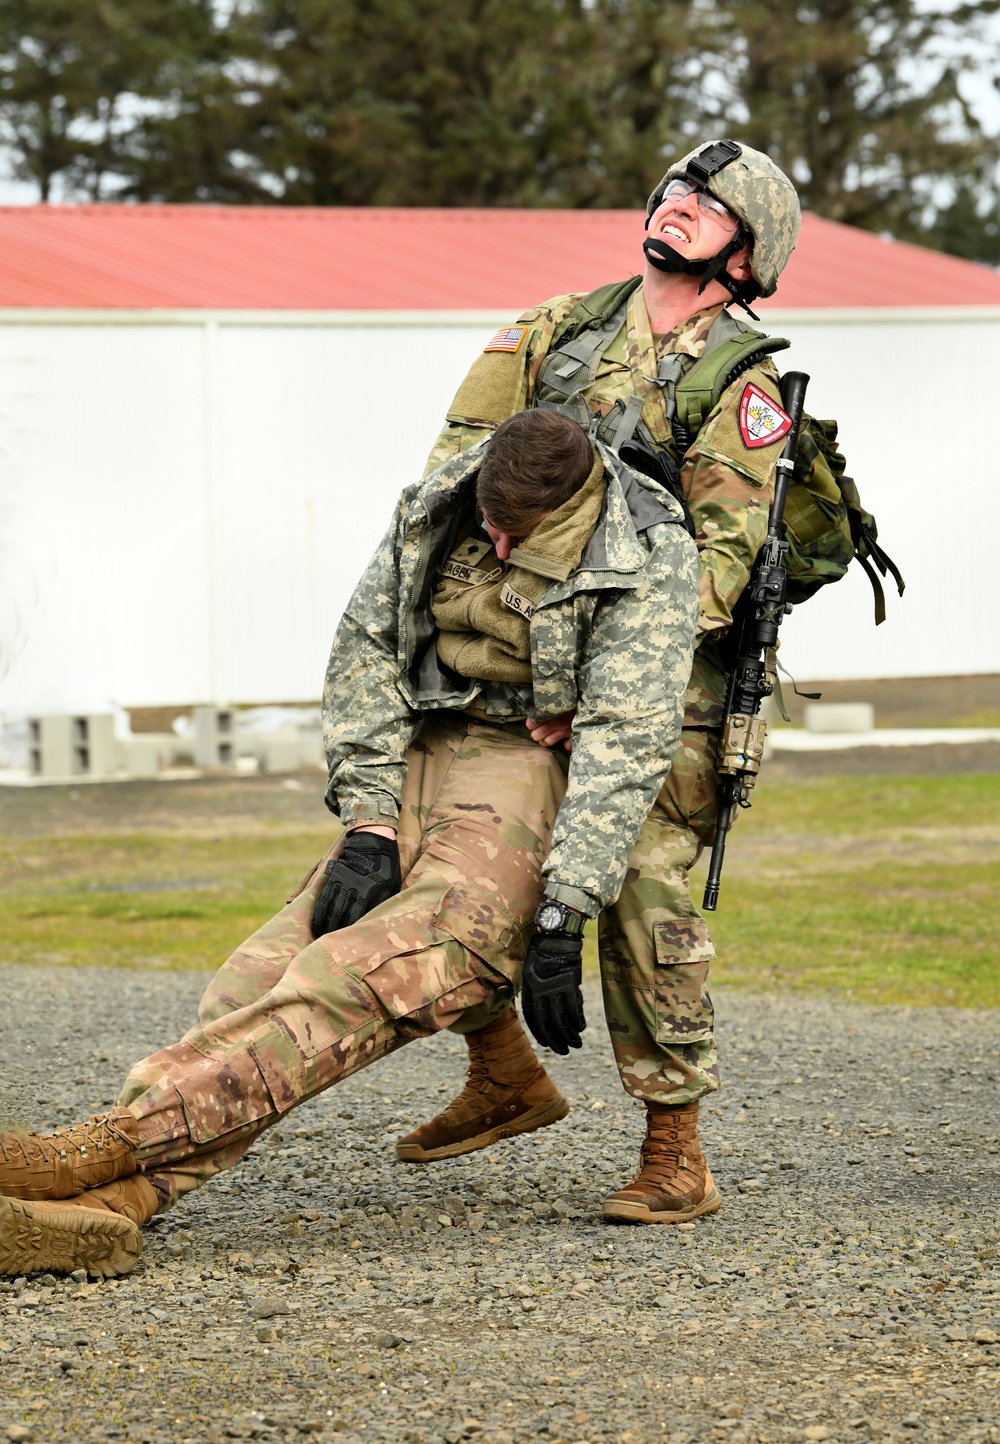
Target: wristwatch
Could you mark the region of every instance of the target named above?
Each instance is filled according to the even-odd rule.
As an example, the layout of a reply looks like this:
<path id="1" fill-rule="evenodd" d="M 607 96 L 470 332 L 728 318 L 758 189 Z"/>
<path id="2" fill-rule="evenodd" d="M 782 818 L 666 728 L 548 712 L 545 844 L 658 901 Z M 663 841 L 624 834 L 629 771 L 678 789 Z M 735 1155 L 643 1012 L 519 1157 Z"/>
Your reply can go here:
<path id="1" fill-rule="evenodd" d="M 547 935 L 566 934 L 577 936 L 582 934 L 585 921 L 584 915 L 555 899 L 544 897 L 535 913 L 535 926 L 537 931 Z"/>

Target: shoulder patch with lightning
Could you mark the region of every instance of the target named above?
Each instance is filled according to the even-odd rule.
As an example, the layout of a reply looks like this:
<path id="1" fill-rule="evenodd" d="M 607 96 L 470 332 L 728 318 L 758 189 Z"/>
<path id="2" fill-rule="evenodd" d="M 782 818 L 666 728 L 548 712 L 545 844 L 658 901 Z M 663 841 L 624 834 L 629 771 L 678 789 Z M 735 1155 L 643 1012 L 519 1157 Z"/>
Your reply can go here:
<path id="1" fill-rule="evenodd" d="M 492 339 L 484 348 L 484 352 L 503 352 L 516 353 L 520 348 L 529 329 L 524 326 L 513 326 L 515 327 L 502 328 L 496 332 Z"/>
<path id="2" fill-rule="evenodd" d="M 744 388 L 739 405 L 738 424 L 743 443 L 750 450 L 772 445 L 783 439 L 791 430 L 792 420 L 771 398 L 752 382 L 748 382 Z"/>

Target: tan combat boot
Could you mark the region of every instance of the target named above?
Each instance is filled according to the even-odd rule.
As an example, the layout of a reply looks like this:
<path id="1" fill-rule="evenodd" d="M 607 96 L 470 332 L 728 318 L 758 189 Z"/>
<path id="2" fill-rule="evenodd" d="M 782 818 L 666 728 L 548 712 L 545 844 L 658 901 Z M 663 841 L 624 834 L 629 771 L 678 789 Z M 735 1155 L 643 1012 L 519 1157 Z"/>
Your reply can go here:
<path id="1" fill-rule="evenodd" d="M 142 1251 L 140 1227 L 160 1209 L 160 1196 L 146 1179 L 136 1176 L 87 1191 L 70 1201 L 38 1201 L 0 1198 L 0 1275 L 16 1276 L 38 1272 L 69 1273 L 81 1268 L 101 1277 L 119 1276 L 132 1271 Z"/>
<path id="2" fill-rule="evenodd" d="M 470 1063 L 466 1086 L 445 1111 L 396 1143 L 397 1158 L 405 1161 L 424 1162 L 460 1155 L 481 1149 L 507 1137 L 527 1133 L 560 1120 L 568 1114 L 569 1106 L 536 1057 L 513 1007 L 497 1021 L 478 1031 L 467 1035 Z"/>
<path id="3" fill-rule="evenodd" d="M 133 1114 L 126 1108 L 116 1108 L 109 1114 L 96 1115 L 85 1123 L 47 1135 L 13 1132 L 0 1135 L 0 1196 L 21 1199 L 69 1199 L 89 1189 L 135 1174 L 134 1150 L 138 1145 L 138 1124 Z"/>
<path id="4" fill-rule="evenodd" d="M 603 1210 L 604 1217 L 613 1220 L 646 1223 L 680 1223 L 720 1209 L 721 1198 L 702 1152 L 697 1128 L 699 1105 L 695 1103 L 676 1106 L 647 1104 L 647 1133 L 641 1148 L 641 1164 L 639 1172 L 629 1184 L 606 1199 Z"/>

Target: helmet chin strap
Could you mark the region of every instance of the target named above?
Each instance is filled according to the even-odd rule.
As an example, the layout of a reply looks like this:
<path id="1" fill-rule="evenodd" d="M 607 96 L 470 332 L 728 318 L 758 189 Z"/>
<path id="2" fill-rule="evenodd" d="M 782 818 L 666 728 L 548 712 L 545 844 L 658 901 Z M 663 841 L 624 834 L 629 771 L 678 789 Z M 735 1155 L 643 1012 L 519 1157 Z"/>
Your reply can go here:
<path id="1" fill-rule="evenodd" d="M 741 225 L 728 244 L 713 257 L 706 260 L 687 260 L 660 238 L 647 237 L 643 244 L 644 255 L 653 267 L 666 272 L 702 276 L 698 294 L 702 294 L 712 281 L 716 280 L 729 292 L 733 303 L 739 304 L 753 320 L 760 319 L 751 309 L 743 293 L 743 284 L 735 280 L 726 269 L 728 260 L 748 242 L 748 236 Z"/>

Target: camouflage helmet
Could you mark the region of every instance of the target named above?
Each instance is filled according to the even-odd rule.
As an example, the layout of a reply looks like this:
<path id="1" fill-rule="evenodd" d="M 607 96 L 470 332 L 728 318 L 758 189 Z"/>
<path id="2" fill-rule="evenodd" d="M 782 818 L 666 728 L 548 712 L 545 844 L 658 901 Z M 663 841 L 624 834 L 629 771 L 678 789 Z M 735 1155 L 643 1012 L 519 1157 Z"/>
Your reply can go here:
<path id="1" fill-rule="evenodd" d="M 670 181 L 681 178 L 694 180 L 738 216 L 753 238 L 750 269 L 760 295 L 766 297 L 774 294 L 779 276 L 791 256 L 799 233 L 801 213 L 796 191 L 788 178 L 768 155 L 740 143 L 724 140 L 700 146 L 673 164 L 650 196 L 647 205 L 647 216 L 651 216 L 661 202 L 664 191 Z"/>

